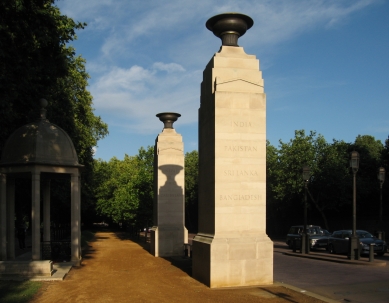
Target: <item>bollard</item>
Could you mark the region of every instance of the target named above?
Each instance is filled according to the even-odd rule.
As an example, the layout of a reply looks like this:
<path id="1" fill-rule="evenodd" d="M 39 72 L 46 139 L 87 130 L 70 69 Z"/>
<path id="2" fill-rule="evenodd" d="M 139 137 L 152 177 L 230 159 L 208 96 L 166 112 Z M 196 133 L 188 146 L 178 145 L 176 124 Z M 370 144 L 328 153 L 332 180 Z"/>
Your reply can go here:
<path id="1" fill-rule="evenodd" d="M 369 262 L 373 262 L 374 260 L 374 248 L 375 244 L 374 243 L 370 243 L 369 256 Z"/>
<path id="2" fill-rule="evenodd" d="M 191 244 L 185 243 L 184 244 L 184 256 L 186 257 L 190 257 L 191 259 L 192 255 L 191 248 Z"/>
<path id="3" fill-rule="evenodd" d="M 354 260 L 360 260 L 361 250 L 360 251 L 360 246 L 357 246 L 359 247 L 355 249 L 354 256 L 355 256 Z"/>
<path id="4" fill-rule="evenodd" d="M 306 254 L 310 254 L 310 250 L 311 242 L 309 236 L 307 236 L 306 247 Z"/>
<path id="5" fill-rule="evenodd" d="M 187 243 L 184 243 L 184 257 L 187 257 L 188 256 L 188 252 Z"/>
<path id="6" fill-rule="evenodd" d="M 295 254 L 296 250 L 296 238 L 294 238 L 292 244 L 293 251 Z"/>

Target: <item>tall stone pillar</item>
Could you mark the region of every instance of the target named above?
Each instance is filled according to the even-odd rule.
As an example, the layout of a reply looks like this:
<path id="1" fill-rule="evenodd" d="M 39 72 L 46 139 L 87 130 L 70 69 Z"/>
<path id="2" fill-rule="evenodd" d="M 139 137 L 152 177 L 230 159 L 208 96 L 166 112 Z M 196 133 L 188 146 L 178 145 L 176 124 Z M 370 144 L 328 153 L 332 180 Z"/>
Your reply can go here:
<path id="1" fill-rule="evenodd" d="M 7 219 L 7 215 L 6 211 L 7 201 L 6 203 L 7 197 L 6 191 L 7 187 L 6 185 L 7 183 L 7 175 L 5 174 L 0 174 L 0 228 L 0 261 L 6 261 L 7 259 L 7 223 L 6 225 Z"/>
<path id="2" fill-rule="evenodd" d="M 6 192 L 7 200 L 7 259 L 10 260 L 14 260 L 15 258 L 15 179 L 13 178 L 8 177 L 7 180 L 7 194 Z"/>
<path id="3" fill-rule="evenodd" d="M 184 218 L 185 218 L 185 202 L 184 153 L 182 136 L 175 131 L 172 124 L 182 115 L 175 113 L 161 113 L 156 115 L 164 124 L 164 129 L 158 136 L 155 143 L 154 164 L 154 194 L 153 217 L 154 225 L 150 231 L 151 238 L 150 253 L 157 257 L 178 256 L 183 256 L 184 245 L 188 239 L 188 232 L 185 226 Z"/>
<path id="4" fill-rule="evenodd" d="M 71 261 L 75 266 L 79 266 L 81 263 L 81 236 L 80 238 L 81 230 L 80 199 L 80 186 L 79 184 L 80 180 L 78 172 L 71 174 Z"/>
<path id="5" fill-rule="evenodd" d="M 51 181 L 52 180 L 48 179 L 43 183 L 43 233 L 43 241 L 47 242 L 51 240 L 51 231 L 50 227 L 51 223 L 50 214 L 50 185 Z"/>
<path id="6" fill-rule="evenodd" d="M 41 237 L 40 230 L 40 174 L 39 170 L 32 172 L 32 212 L 31 216 L 32 224 L 32 261 L 41 260 L 41 251 L 40 242 L 41 244 L 40 237 Z"/>
<path id="7" fill-rule="evenodd" d="M 254 55 L 248 55 L 237 43 L 238 37 L 243 35 L 253 24 L 253 20 L 247 16 L 234 12 L 215 16 L 207 21 L 206 27 L 222 39 L 223 44 L 219 52 L 214 55 L 203 72 L 203 81 L 201 85 L 201 102 L 199 112 L 199 230 L 193 241 L 193 277 L 212 288 L 273 284 L 273 244 L 266 233 L 266 100 L 262 75 L 259 69 L 259 62 Z"/>

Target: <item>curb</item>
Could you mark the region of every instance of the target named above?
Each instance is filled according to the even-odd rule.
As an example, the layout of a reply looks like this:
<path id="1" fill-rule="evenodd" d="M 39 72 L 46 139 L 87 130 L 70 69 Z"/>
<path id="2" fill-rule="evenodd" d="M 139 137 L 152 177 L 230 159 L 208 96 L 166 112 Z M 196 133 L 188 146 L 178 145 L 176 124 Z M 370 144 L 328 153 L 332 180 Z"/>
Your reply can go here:
<path id="1" fill-rule="evenodd" d="M 290 289 L 296 292 L 301 293 L 307 296 L 315 298 L 328 303 L 339 303 L 339 301 L 322 296 L 312 292 L 304 290 L 300 288 L 281 282 L 274 281 L 273 285 L 278 286 L 282 286 L 286 288 Z"/>
<path id="2" fill-rule="evenodd" d="M 289 252 L 285 252 L 277 251 L 283 253 L 284 255 L 303 258 L 314 259 L 324 261 L 339 263 L 354 265 L 367 266 L 381 267 L 386 266 L 387 263 L 385 261 L 375 260 L 372 262 L 367 261 L 363 260 L 352 260 L 344 259 L 337 257 L 323 256 L 312 254 L 305 254 Z"/>

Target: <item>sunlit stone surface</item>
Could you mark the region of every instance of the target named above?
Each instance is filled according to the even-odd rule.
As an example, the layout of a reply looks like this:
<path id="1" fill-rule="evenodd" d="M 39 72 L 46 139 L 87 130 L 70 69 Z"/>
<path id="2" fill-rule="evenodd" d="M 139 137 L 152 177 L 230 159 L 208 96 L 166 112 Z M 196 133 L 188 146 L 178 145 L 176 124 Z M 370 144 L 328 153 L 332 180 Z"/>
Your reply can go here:
<path id="1" fill-rule="evenodd" d="M 247 55 L 242 47 L 223 45 L 218 53 L 210 60 L 203 73 L 203 81 L 201 85 L 201 102 L 199 112 L 199 230 L 193 241 L 193 277 L 211 287 L 228 287 L 273 284 L 273 244 L 266 233 L 266 99 L 262 74 L 259 68 L 259 62 L 254 55 Z"/>
<path id="2" fill-rule="evenodd" d="M 155 143 L 154 166 L 154 196 L 153 215 L 154 225 L 151 230 L 151 238 L 150 253 L 157 257 L 176 256 L 183 256 L 184 244 L 188 242 L 188 232 L 184 223 L 185 213 L 184 209 L 185 205 L 184 152 L 184 147 L 181 135 L 176 132 L 172 125 L 173 123 L 180 115 L 175 113 L 162 113 L 157 115 L 164 124 L 164 129 L 158 136 Z"/>

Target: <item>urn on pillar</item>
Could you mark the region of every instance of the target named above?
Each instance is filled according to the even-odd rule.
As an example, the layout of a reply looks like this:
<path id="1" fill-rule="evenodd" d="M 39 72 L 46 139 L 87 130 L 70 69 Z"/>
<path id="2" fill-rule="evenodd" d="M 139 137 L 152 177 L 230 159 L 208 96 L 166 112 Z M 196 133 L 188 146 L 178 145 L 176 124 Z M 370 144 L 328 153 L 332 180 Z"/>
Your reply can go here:
<path id="1" fill-rule="evenodd" d="M 222 40 L 222 48 L 211 58 L 204 71 L 201 86 L 201 96 L 199 112 L 199 213 L 198 232 L 193 241 L 193 277 L 212 288 L 273 284 L 273 244 L 266 233 L 266 97 L 264 91 L 264 83 L 256 56 L 246 54 L 243 48 L 238 46 L 238 40 L 254 23 L 250 17 L 239 13 L 227 13 L 212 17 L 206 23 L 206 27 Z"/>
<path id="2" fill-rule="evenodd" d="M 184 156 L 184 152 L 182 136 L 175 131 L 173 124 L 181 115 L 177 113 L 169 112 L 166 112 L 155 115 L 164 123 L 164 128 L 155 140 L 154 157 L 154 192 L 153 215 L 153 226 L 150 232 L 150 253 L 157 257 L 182 256 L 184 243 L 187 243 L 188 236 L 188 232 L 185 227 L 185 210 L 184 212 L 185 203 Z"/>

